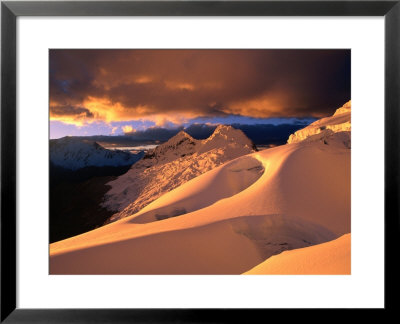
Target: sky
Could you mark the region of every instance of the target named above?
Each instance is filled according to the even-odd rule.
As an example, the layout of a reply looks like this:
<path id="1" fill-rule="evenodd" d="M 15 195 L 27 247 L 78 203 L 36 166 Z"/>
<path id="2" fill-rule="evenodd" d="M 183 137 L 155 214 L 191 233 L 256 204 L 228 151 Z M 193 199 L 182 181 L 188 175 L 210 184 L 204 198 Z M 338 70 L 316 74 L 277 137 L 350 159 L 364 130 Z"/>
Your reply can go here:
<path id="1" fill-rule="evenodd" d="M 53 49 L 49 51 L 49 80 L 50 138 L 57 138 L 65 136 L 121 135 L 160 129 L 184 129 L 194 125 L 234 124 L 239 125 L 304 125 L 318 118 L 330 115 L 351 98 L 350 62 L 351 58 L 350 50 L 96 50 Z"/>

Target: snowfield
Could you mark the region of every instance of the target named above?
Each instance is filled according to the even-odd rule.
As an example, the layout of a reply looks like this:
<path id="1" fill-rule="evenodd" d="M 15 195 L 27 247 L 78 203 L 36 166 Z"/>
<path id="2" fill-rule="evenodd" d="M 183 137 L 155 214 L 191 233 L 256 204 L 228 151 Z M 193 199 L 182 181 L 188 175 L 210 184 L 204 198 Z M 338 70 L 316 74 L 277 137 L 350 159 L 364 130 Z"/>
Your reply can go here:
<path id="1" fill-rule="evenodd" d="M 95 230 L 50 245 L 50 274 L 219 274 L 266 273 L 347 273 L 348 268 L 331 266 L 338 259 L 343 264 L 350 264 L 349 241 L 335 240 L 351 231 L 350 212 L 350 133 L 334 127 L 335 123 L 343 124 L 347 121 L 334 115 L 323 122 L 333 126 L 318 133 L 310 132 L 310 136 L 303 136 L 304 140 L 240 156 L 200 174 L 160 196 L 145 207 L 129 214 L 124 218 Z M 191 158 L 195 161 L 200 155 L 200 149 L 196 149 Z M 119 182 L 118 188 L 126 187 L 130 182 L 125 178 L 124 186 Z M 304 257 L 308 259 L 302 263 L 297 262 Z M 167 176 L 162 174 L 160 184 Z M 287 267 L 280 266 L 280 259 Z M 180 141 L 188 137 L 181 135 Z"/>
<path id="2" fill-rule="evenodd" d="M 347 275 L 351 274 L 351 234 L 346 234 L 335 240 L 325 243 L 305 248 L 288 251 L 275 255 L 243 274 L 284 274 L 291 275 L 295 274 L 310 275 Z"/>

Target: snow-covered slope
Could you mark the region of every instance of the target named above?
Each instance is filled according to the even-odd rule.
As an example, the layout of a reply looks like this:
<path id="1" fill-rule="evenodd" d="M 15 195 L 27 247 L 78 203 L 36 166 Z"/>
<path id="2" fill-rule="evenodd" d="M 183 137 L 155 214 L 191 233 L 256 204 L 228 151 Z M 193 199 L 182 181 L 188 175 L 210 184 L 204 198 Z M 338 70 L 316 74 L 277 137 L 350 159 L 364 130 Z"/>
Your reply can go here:
<path id="1" fill-rule="evenodd" d="M 169 140 L 149 152 L 125 174 L 107 184 L 112 187 L 105 197 L 104 207 L 119 212 L 112 216 L 112 221 L 132 215 L 162 195 L 198 176 L 226 162 L 238 157 L 255 151 L 254 145 L 241 131 L 228 126 L 220 125 L 209 138 L 202 140 L 195 140 L 183 130 Z"/>
<path id="2" fill-rule="evenodd" d="M 335 133 L 343 132 L 340 139 L 350 145 L 351 119 L 351 101 L 349 101 L 341 107 L 337 109 L 333 116 L 329 117 L 323 118 L 314 122 L 308 126 L 302 129 L 297 131 L 289 137 L 288 144 L 300 142 L 306 140 L 311 141 L 316 140 L 320 140 L 328 142 L 332 134 Z"/>
<path id="3" fill-rule="evenodd" d="M 351 149 L 343 143 L 341 137 L 345 132 L 331 133 L 328 146 L 324 141 L 302 141 L 244 155 L 220 165 L 174 189 L 152 202 L 135 214 L 87 233 L 55 243 L 50 245 L 50 273 L 55 274 L 242 274 L 263 263 L 273 255 L 286 256 L 282 251 L 292 250 L 297 261 L 299 249 L 310 246 L 325 247 L 321 244 L 338 238 L 351 231 L 350 166 Z M 348 244 L 338 244 L 327 250 L 318 251 L 303 255 L 325 262 L 322 258 L 324 251 L 335 260 L 344 260 L 344 265 L 349 264 Z M 313 260 L 302 262 L 309 267 Z"/>
<path id="4" fill-rule="evenodd" d="M 278 255 L 273 256 L 244 274 L 277 274 L 281 275 L 285 274 L 290 275 L 351 275 L 351 234 L 345 234 L 339 238 L 329 242 L 308 247 L 284 252 Z"/>
<path id="5" fill-rule="evenodd" d="M 132 154 L 127 152 L 115 150 L 108 150 L 104 148 L 97 143 L 92 141 L 79 139 L 72 137 L 62 137 L 64 138 L 50 140 L 50 162 L 57 166 L 71 170 L 75 170 L 86 167 L 97 167 L 114 166 L 112 167 L 131 165 L 140 159 L 144 154 Z"/>

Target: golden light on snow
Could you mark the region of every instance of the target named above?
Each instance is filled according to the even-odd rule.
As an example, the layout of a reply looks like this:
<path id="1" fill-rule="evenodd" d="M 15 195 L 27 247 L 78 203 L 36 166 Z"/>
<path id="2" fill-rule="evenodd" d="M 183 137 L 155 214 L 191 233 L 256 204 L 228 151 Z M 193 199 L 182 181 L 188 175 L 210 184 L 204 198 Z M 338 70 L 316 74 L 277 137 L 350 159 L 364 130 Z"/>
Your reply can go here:
<path id="1" fill-rule="evenodd" d="M 337 239 L 329 242 L 304 248 L 287 251 L 272 257 L 243 274 L 254 275 L 260 274 L 263 275 L 269 274 L 270 275 L 351 275 L 351 234 L 345 234 Z"/>
<path id="2" fill-rule="evenodd" d="M 110 189 L 106 201 L 119 211 L 113 223 L 83 234 L 50 245 L 50 274 L 301 274 L 350 274 L 351 255 L 350 250 L 351 211 L 350 178 L 351 167 L 350 130 L 332 127 L 349 121 L 351 103 L 347 103 L 345 109 L 310 126 L 302 140 L 260 151 L 253 152 L 250 146 L 241 152 L 247 143 L 238 140 L 241 132 L 226 126 L 219 126 L 209 138 L 204 140 L 195 140 L 182 131 L 167 142 L 154 149 L 154 154 L 163 159 L 160 163 L 150 159 L 139 162 L 126 174 L 109 183 Z M 137 184 L 133 179 L 145 185 L 146 190 L 137 198 Z M 333 126 L 318 133 L 309 128 L 320 128 L 321 124 Z M 240 143 L 235 150 L 225 144 L 233 139 L 230 143 Z M 170 151 L 168 147 L 184 147 Z"/>

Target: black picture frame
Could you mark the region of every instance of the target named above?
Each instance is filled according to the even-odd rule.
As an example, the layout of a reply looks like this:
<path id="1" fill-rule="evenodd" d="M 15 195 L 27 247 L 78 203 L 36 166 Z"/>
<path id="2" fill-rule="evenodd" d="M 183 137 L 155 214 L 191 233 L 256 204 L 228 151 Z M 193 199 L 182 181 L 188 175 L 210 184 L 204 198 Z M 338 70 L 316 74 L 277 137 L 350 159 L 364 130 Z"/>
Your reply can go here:
<path id="1" fill-rule="evenodd" d="M 398 254 L 398 242 L 400 224 L 399 165 L 400 148 L 399 141 L 400 113 L 400 0 L 390 1 L 295 1 L 100 1 L 2 1 L 1 6 L 1 318 L 1 322 L 12 323 L 81 323 L 182 322 L 237 322 L 244 316 L 251 322 L 259 316 L 264 316 L 267 309 L 99 309 L 24 309 L 16 308 L 16 188 L 16 162 L 16 138 L 17 134 L 16 115 L 16 20 L 18 16 L 384 16 L 385 22 L 385 190 L 385 310 L 396 310 L 397 306 L 396 293 L 399 281 L 396 268 L 393 264 Z"/>

